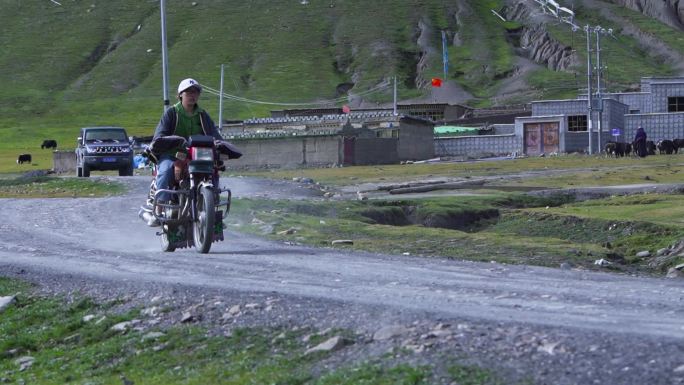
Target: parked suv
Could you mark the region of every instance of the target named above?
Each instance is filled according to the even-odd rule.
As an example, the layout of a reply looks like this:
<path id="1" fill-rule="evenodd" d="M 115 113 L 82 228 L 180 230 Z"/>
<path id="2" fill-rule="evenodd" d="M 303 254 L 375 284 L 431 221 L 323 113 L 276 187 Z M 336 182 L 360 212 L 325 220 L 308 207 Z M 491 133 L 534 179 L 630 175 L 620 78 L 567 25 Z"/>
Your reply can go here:
<path id="1" fill-rule="evenodd" d="M 133 176 L 133 151 L 126 132 L 124 128 L 118 127 L 88 127 L 81 128 L 76 151 L 77 177 L 89 177 L 92 170 L 118 170 L 120 176 Z"/>

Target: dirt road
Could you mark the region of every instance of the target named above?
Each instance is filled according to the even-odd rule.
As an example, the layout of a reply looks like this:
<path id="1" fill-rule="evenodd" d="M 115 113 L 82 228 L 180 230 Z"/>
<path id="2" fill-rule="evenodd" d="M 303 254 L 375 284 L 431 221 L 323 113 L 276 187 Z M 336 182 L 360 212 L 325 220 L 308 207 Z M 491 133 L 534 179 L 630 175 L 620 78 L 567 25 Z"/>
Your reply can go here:
<path id="1" fill-rule="evenodd" d="M 397 343 L 413 338 L 420 342 L 420 327 L 428 330 L 438 323 L 452 325 L 452 338 L 440 339 L 414 358 L 418 362 L 452 354 L 468 354 L 476 363 L 495 367 L 512 379 L 532 377 L 536 383 L 667 384 L 684 383 L 684 280 L 654 279 L 571 270 L 345 252 L 327 248 L 316 249 L 273 242 L 228 231 L 226 242 L 215 243 L 207 256 L 186 249 L 162 254 L 155 232 L 136 216 L 147 187 L 147 177 L 121 178 L 132 187 L 127 196 L 84 199 L 2 199 L 3 217 L 0 227 L 0 273 L 25 276 L 45 284 L 58 282 L 70 291 L 89 292 L 88 285 L 144 293 L 146 287 L 174 287 L 194 293 L 212 293 L 246 301 L 246 297 L 277 298 L 282 305 L 253 318 L 251 322 L 287 323 L 348 327 L 369 335 L 385 326 L 402 325 L 407 328 Z M 247 196 L 309 198 L 316 192 L 289 182 L 229 177 L 223 182 L 233 188 L 236 199 Z"/>

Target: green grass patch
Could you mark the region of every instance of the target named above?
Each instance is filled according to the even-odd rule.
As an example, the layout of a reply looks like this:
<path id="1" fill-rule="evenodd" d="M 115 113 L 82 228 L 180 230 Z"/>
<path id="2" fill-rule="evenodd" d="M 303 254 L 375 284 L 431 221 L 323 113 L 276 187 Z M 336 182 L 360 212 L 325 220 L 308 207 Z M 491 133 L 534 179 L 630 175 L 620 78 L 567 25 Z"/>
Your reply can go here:
<path id="1" fill-rule="evenodd" d="M 503 385 L 506 383 L 494 373 L 484 368 L 454 364 L 449 367 L 448 371 L 454 381 L 460 385 L 478 385 L 482 384 L 493 385 Z"/>
<path id="2" fill-rule="evenodd" d="M 139 384 L 155 385 L 176 384 L 288 384 L 292 385 L 337 384 L 347 385 L 370 384 L 399 384 L 414 385 L 431 383 L 434 368 L 430 365 L 414 366 L 409 364 L 386 361 L 384 356 L 360 359 L 355 363 L 321 371 L 322 362 L 328 365 L 335 352 L 305 353 L 307 349 L 335 335 L 343 336 L 353 342 L 356 336 L 348 330 L 331 330 L 322 335 L 317 331 L 306 328 L 295 331 L 278 328 L 237 328 L 228 336 L 214 336 L 202 327 L 179 326 L 162 329 L 148 328 L 142 332 L 130 329 L 124 332 L 111 330 L 114 324 L 139 319 L 139 309 L 119 311 L 120 301 L 98 304 L 83 296 L 70 302 L 60 297 L 44 297 L 33 294 L 31 285 L 0 276 L 0 296 L 16 295 L 16 301 L 3 311 L 0 321 L 0 378 L 9 383 L 37 383 L 46 385 L 72 383 L 101 385 L 123 383 L 124 379 Z M 21 370 L 18 360 L 23 357 L 33 357 L 33 363 Z M 85 315 L 95 315 L 91 321 L 83 321 Z M 314 335 L 304 343 L 304 334 Z M 158 332 L 157 336 L 148 336 L 150 331 Z M 470 382 L 475 385 L 487 382 Z"/>
<path id="3" fill-rule="evenodd" d="M 500 86 L 515 70 L 515 47 L 506 34 L 522 26 L 517 22 L 503 22 L 490 12 L 503 9 L 504 0 L 472 0 L 457 2 L 443 0 L 370 2 L 358 0 L 301 4 L 260 0 L 255 2 L 210 0 L 196 4 L 171 1 L 166 8 L 170 93 L 162 96 L 161 48 L 159 44 L 160 11 L 158 2 L 93 0 L 89 3 L 67 2 L 58 6 L 51 2 L 0 2 L 0 12 L 6 20 L 0 41 L 4 49 L 0 53 L 0 98 L 5 112 L 0 125 L 0 173 L 51 168 L 51 151 L 39 150 L 42 139 L 56 139 L 61 150 L 72 150 L 80 127 L 96 125 L 123 126 L 130 135 L 151 135 L 161 115 L 164 96 L 175 102 L 173 90 L 181 79 L 191 76 L 213 88 L 219 88 L 221 65 L 225 65 L 224 92 L 263 103 L 247 103 L 228 99 L 222 107 L 225 119 L 242 119 L 270 115 L 270 110 L 287 108 L 286 103 L 303 103 L 303 108 L 346 104 L 341 85 L 354 83 L 351 93 L 358 95 L 386 83 L 386 89 L 363 96 L 366 101 L 387 104 L 394 98 L 389 80 L 397 76 L 399 100 L 430 96 L 431 86 L 416 83 L 442 74 L 441 51 L 441 30 L 447 31 L 450 42 L 457 34 L 460 44 L 448 46 L 450 66 L 449 77 L 475 96 L 470 105 L 486 107 L 496 102 L 492 98 Z M 618 41 L 605 37 L 602 56 L 607 67 L 603 77 L 611 91 L 621 91 L 638 83 L 641 77 L 674 74 L 669 61 L 652 57 L 634 40 L 596 12 L 577 6 L 577 24 L 592 23 L 615 28 Z M 521 103 L 542 98 L 574 97 L 573 91 L 584 87 L 586 51 L 583 31 L 572 33 L 565 25 L 546 25 L 554 38 L 577 51 L 579 66 L 567 72 L 535 71 L 530 77 L 531 90 L 512 97 L 509 102 Z M 600 6 L 608 8 L 676 51 L 684 50 L 683 38 L 670 27 L 623 7 L 604 2 Z M 206 92 L 199 103 L 218 119 L 219 98 Z M 19 153 L 32 153 L 33 165 L 13 165 Z M 432 49 L 427 57 L 418 42 L 421 21 L 426 27 L 422 40 Z"/>
<path id="4" fill-rule="evenodd" d="M 118 182 L 107 179 L 90 179 L 71 177 L 64 177 L 66 178 L 42 176 L 44 177 L 19 177 L 0 179 L 0 198 L 52 198 L 75 197 L 97 197 L 122 194 L 126 189 L 124 185 Z"/>
<path id="5" fill-rule="evenodd" d="M 414 255 L 427 257 L 436 256 L 472 260 L 556 267 L 564 262 L 592 269 L 595 259 L 606 258 L 619 262 L 614 269 L 658 273 L 679 260 L 670 261 L 666 266 L 649 266 L 648 261 L 635 258 L 638 252 L 648 250 L 654 255 L 657 250 L 671 246 L 684 237 L 684 226 L 680 225 L 682 198 L 678 196 L 633 197 L 574 203 L 565 196 L 543 199 L 520 194 L 499 193 L 487 196 L 467 196 L 383 201 L 307 202 L 250 200 L 236 200 L 227 223 L 242 230 L 278 240 L 331 248 L 333 240 L 350 239 L 354 244 L 341 244 L 334 247 L 385 253 Z"/>
<path id="6" fill-rule="evenodd" d="M 506 28 L 512 26 L 491 15 L 491 9 L 500 10 L 504 2 L 497 0 L 485 0 L 467 3 L 468 11 L 461 13 L 461 25 L 458 32 L 461 37 L 463 44 L 449 49 L 450 60 L 454 73 L 453 78 L 478 100 L 478 106 L 486 107 L 489 102 L 488 98 L 492 96 L 502 80 L 513 71 L 514 57 L 513 50 L 506 40 Z"/>
<path id="7" fill-rule="evenodd" d="M 677 183 L 684 180 L 684 154 L 663 156 L 657 155 L 639 159 L 629 157 L 616 159 L 599 156 L 569 154 L 555 157 L 540 158 L 536 157 L 500 160 L 484 160 L 473 162 L 462 162 L 422 164 L 358 166 L 335 168 L 319 168 L 244 172 L 241 174 L 280 179 L 287 179 L 307 177 L 325 185 L 340 186 L 367 183 L 376 183 L 388 185 L 405 183 L 412 180 L 444 178 L 473 178 L 505 175 L 506 178 L 490 180 L 488 184 L 523 186 L 567 187 L 617 185 L 639 183 Z M 513 179 L 514 175 L 521 175 Z"/>

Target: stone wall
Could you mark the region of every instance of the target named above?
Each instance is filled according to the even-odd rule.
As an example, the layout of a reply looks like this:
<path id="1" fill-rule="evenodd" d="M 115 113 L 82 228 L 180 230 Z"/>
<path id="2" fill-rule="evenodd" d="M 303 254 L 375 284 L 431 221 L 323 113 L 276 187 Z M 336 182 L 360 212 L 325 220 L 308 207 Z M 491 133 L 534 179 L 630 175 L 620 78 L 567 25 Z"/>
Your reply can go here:
<path id="1" fill-rule="evenodd" d="M 443 157 L 448 156 L 473 156 L 475 157 L 483 155 L 508 155 L 515 152 L 520 153 L 522 149 L 520 139 L 514 134 L 508 134 L 504 135 L 488 135 L 466 136 L 450 137 L 434 138 L 434 146 L 435 156 Z"/>
<path id="2" fill-rule="evenodd" d="M 354 139 L 354 158 L 353 165 L 360 165 L 387 164 L 394 164 L 399 163 L 399 159 L 397 149 L 397 138 L 359 138 Z"/>
<path id="3" fill-rule="evenodd" d="M 246 139 L 231 139 L 230 141 L 234 144 L 243 152 L 243 156 L 239 159 L 227 161 L 228 167 L 246 168 L 261 167 L 287 168 L 303 166 L 326 166 L 340 163 L 340 136 L 294 136 L 289 137 L 254 138 Z"/>
<path id="4" fill-rule="evenodd" d="M 66 151 L 61 150 L 53 152 L 53 171 L 57 173 L 71 173 L 76 174 L 76 155 L 74 150 Z"/>

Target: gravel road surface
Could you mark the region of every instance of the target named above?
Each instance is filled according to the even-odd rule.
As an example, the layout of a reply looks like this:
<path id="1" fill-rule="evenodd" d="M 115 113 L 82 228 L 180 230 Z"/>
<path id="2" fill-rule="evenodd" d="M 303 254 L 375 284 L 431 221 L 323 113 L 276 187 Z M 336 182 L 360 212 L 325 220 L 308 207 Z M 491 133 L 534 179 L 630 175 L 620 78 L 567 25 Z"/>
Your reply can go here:
<path id="1" fill-rule="evenodd" d="M 640 277 L 582 271 L 340 251 L 332 248 L 310 248 L 269 241 L 235 232 L 227 232 L 225 242 L 215 243 L 207 256 L 186 248 L 169 254 L 160 251 L 156 229 L 148 228 L 136 215 L 145 195 L 150 177 L 114 178 L 130 185 L 130 193 L 119 197 L 68 199 L 0 199 L 4 217 L 0 224 L 0 274 L 38 282 L 46 292 L 85 293 L 100 298 L 123 296 L 144 307 L 154 297 L 161 297 L 181 308 L 210 300 L 224 305 L 205 307 L 201 322 L 217 330 L 240 326 L 308 326 L 320 329 L 331 327 L 353 328 L 361 336 L 357 342 L 334 356 L 338 364 L 379 355 L 394 347 L 405 347 L 397 358 L 414 364 L 431 363 L 439 367 L 455 361 L 492 368 L 510 383 L 526 380 L 539 384 L 684 384 L 684 280 Z M 224 178 L 223 183 L 232 187 L 235 197 L 318 199 L 320 192 L 292 182 L 245 178 Z M 229 304 L 263 303 L 227 323 L 220 318 Z M 378 330 L 394 330 L 390 338 L 372 337 Z"/>

